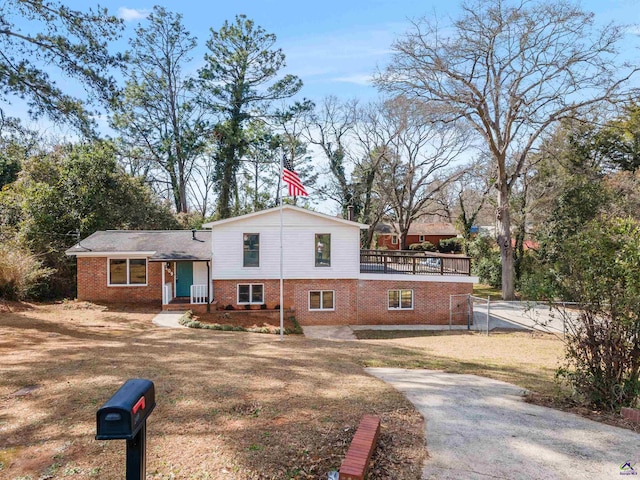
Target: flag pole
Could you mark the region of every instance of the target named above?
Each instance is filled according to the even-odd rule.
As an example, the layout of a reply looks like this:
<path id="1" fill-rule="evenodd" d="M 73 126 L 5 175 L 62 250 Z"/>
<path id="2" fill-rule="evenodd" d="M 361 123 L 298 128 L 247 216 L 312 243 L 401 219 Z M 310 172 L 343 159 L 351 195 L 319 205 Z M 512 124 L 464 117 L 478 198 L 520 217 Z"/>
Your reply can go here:
<path id="1" fill-rule="evenodd" d="M 284 153 L 280 160 L 280 178 L 279 182 L 280 188 L 280 213 L 280 277 L 279 281 L 280 309 L 280 341 L 283 341 L 284 337 L 284 312 L 283 279 L 283 199 L 282 182 L 284 171 Z"/>

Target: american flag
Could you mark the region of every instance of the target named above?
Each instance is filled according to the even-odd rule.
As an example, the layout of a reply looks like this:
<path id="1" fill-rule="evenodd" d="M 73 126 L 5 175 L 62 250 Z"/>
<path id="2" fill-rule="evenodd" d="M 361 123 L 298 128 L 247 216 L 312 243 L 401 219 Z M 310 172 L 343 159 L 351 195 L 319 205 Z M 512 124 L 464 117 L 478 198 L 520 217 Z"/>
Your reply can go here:
<path id="1" fill-rule="evenodd" d="M 288 184 L 288 196 L 308 196 L 308 195 L 298 175 L 293 168 L 292 162 L 285 156 L 283 160 L 283 181 Z"/>

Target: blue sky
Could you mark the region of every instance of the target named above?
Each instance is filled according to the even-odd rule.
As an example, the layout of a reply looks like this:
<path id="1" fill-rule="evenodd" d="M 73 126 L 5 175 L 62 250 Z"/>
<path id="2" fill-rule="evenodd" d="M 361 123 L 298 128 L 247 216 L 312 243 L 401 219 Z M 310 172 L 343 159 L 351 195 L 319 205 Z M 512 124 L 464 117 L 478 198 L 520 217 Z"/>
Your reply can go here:
<path id="1" fill-rule="evenodd" d="M 288 72 L 298 75 L 305 84 L 302 94 L 314 100 L 330 94 L 345 98 L 354 97 L 366 99 L 376 96 L 376 91 L 369 83 L 370 76 L 378 66 L 382 67 L 387 63 L 392 42 L 410 28 L 410 20 L 426 15 L 456 16 L 460 1 L 426 0 L 328 0 L 321 2 L 262 0 L 237 0 L 228 2 L 216 1 L 204 6 L 186 1 L 169 1 L 162 4 L 165 8 L 183 14 L 185 26 L 198 38 L 200 47 L 194 57 L 199 60 L 204 52 L 204 43 L 209 36 L 209 28 L 218 29 L 226 19 L 232 20 L 236 14 L 245 14 L 261 26 L 278 37 L 278 45 L 287 56 Z M 590 0 L 582 3 L 584 9 L 595 12 L 597 22 L 603 24 L 613 21 L 632 25 L 640 23 L 640 2 L 636 0 Z M 100 3 L 128 20 L 128 34 L 140 20 L 138 16 L 151 9 L 154 4 L 131 0 L 124 4 L 117 1 L 109 0 Z M 638 50 L 628 53 L 638 58 Z M 87 1 L 77 3 L 80 8 Z"/>
<path id="2" fill-rule="evenodd" d="M 299 76 L 305 84 L 300 95 L 316 101 L 327 95 L 335 95 L 341 98 L 373 99 L 378 95 L 375 88 L 370 85 L 369 80 L 373 72 L 387 63 L 393 41 L 410 28 L 410 20 L 436 13 L 441 17 L 457 16 L 460 2 L 456 0 L 443 1 L 431 0 L 359 0 L 312 2 L 265 0 L 239 0 L 222 2 L 218 0 L 210 3 L 183 1 L 167 1 L 161 4 L 169 10 L 182 13 L 184 26 L 198 38 L 199 47 L 194 53 L 194 61 L 191 67 L 194 72 L 201 64 L 210 28 L 219 29 L 225 20 L 232 20 L 236 14 L 245 14 L 268 32 L 276 34 L 279 46 L 287 56 L 287 72 Z M 640 29 L 640 0 L 589 0 L 582 2 L 584 9 L 596 13 L 596 21 L 602 25 L 612 21 L 630 25 L 629 44 L 637 45 Z M 127 48 L 127 40 L 154 5 L 153 1 L 127 0 L 125 4 L 120 0 L 103 0 L 99 3 L 124 19 L 127 27 L 121 42 L 114 47 L 123 50 Z M 93 4 L 91 0 L 63 0 L 68 6 L 82 10 Z M 623 52 L 626 59 L 638 63 L 640 52 L 633 46 Z M 6 111 L 20 116 L 25 110 L 17 103 Z"/>

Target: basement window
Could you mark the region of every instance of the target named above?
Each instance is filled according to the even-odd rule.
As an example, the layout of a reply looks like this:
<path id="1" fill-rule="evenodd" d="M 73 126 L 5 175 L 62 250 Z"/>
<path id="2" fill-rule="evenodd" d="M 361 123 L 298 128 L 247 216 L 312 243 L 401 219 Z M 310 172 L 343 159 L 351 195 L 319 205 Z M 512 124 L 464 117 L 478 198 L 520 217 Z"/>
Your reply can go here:
<path id="1" fill-rule="evenodd" d="M 309 291 L 309 310 L 320 310 L 331 311 L 335 310 L 334 297 L 334 291 L 331 290 L 327 291 Z"/>
<path id="2" fill-rule="evenodd" d="M 388 290 L 388 310 L 413 310 L 413 290 L 407 289 L 398 289 L 396 290 Z"/>
<path id="3" fill-rule="evenodd" d="M 237 298 L 238 300 L 238 304 L 264 304 L 264 284 L 238 284 L 238 294 Z"/>

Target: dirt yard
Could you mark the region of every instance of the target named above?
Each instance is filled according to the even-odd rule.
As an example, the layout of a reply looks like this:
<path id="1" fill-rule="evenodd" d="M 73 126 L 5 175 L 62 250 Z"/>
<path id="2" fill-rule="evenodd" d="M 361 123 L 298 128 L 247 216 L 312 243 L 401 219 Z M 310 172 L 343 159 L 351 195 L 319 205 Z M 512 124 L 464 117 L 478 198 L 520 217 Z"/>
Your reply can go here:
<path id="1" fill-rule="evenodd" d="M 157 406 L 148 423 L 148 479 L 326 479 L 329 471 L 338 469 L 362 414 L 376 414 L 382 418 L 382 433 L 369 479 L 419 479 L 426 452 L 423 419 L 401 394 L 363 371 L 362 366 L 422 368 L 481 375 L 513 383 L 534 392 L 529 401 L 564 408 L 549 401 L 559 393 L 553 376 L 563 356 L 563 343 L 551 335 L 522 333 L 437 335 L 411 332 L 356 332 L 361 340 L 348 342 L 313 340 L 291 334 L 280 343 L 278 335 L 186 329 L 161 329 L 150 324 L 154 313 L 128 308 L 114 310 L 83 303 L 72 302 L 53 305 L 12 305 L 10 311 L 0 305 L 0 479 L 39 480 L 66 478 L 124 479 L 124 441 L 95 441 L 95 412 L 127 378 L 149 378 L 155 382 Z M 595 412 L 575 411 L 580 414 L 630 428 Z"/>
<path id="2" fill-rule="evenodd" d="M 127 309 L 115 311 L 86 304 L 70 303 L 53 305 L 26 305 L 18 311 L 0 310 L 0 478 L 12 480 L 74 478 L 124 479 L 124 441 L 96 441 L 96 411 L 127 378 L 147 378 L 155 381 L 157 405 L 148 422 L 147 479 L 294 479 L 326 478 L 329 471 L 338 468 L 362 414 L 376 414 L 382 418 L 382 434 L 371 479 L 418 479 L 425 454 L 422 418 L 402 395 L 362 370 L 361 365 L 370 355 L 371 346 L 306 340 L 303 336 L 293 335 L 280 342 L 276 335 L 212 331 L 160 329 L 151 325 L 152 313 Z M 392 350 L 377 346 L 375 356 L 382 358 Z"/>

